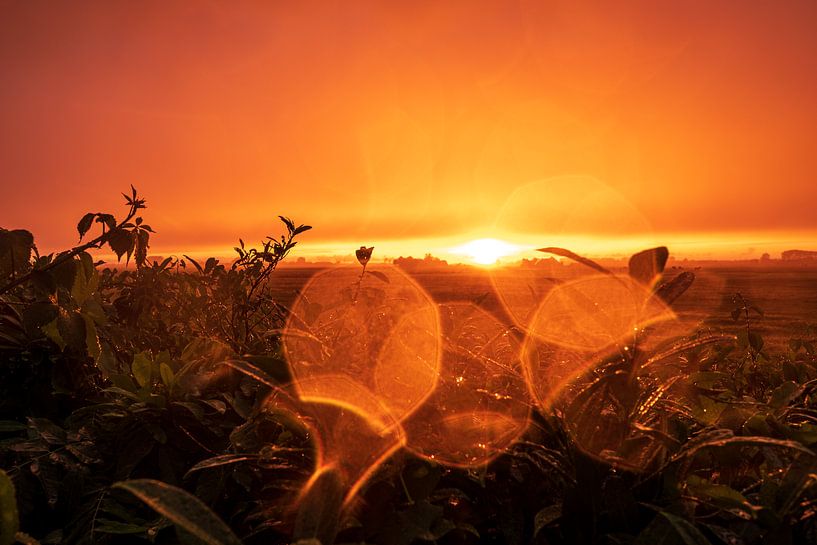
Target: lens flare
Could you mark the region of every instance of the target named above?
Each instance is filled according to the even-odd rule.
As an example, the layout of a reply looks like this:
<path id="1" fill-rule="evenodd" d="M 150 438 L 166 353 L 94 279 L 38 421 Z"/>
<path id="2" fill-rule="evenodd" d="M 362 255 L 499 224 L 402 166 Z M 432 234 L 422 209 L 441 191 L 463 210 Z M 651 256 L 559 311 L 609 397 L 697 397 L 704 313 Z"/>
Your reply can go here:
<path id="1" fill-rule="evenodd" d="M 292 308 L 283 337 L 285 355 L 292 371 L 296 390 L 302 400 L 336 404 L 369 420 L 373 428 L 381 430 L 402 420 L 418 407 L 435 387 L 440 363 L 439 326 L 436 308 L 432 300 L 414 281 L 394 267 L 374 266 L 362 271 L 358 268 L 336 268 L 314 276 L 303 289 Z"/>
<path id="2" fill-rule="evenodd" d="M 510 331 L 493 317 L 471 303 L 453 303 L 439 306 L 444 343 L 442 365 L 436 390 L 405 423 L 407 448 L 417 454 L 451 466 L 472 467 L 487 463 L 508 448 L 522 433 L 527 426 L 530 407 L 530 402 L 519 356 L 519 341 Z"/>

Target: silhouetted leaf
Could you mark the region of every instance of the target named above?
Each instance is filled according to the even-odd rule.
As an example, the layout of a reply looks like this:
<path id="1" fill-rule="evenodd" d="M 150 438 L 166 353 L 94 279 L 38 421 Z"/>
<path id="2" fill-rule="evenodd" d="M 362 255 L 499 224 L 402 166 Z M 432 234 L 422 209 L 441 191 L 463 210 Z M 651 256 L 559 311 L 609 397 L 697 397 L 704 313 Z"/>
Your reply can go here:
<path id="1" fill-rule="evenodd" d="M 34 245 L 33 235 L 29 231 L 23 230 L 15 230 L 9 231 L 4 229 L 0 229 L 0 285 L 1 287 L 7 277 L 13 274 L 18 275 L 30 270 L 30 263 L 31 255 Z"/>
<path id="2" fill-rule="evenodd" d="M 117 256 L 118 259 L 127 254 L 129 258 L 134 249 L 135 241 L 132 233 L 124 229 L 118 228 L 109 232 L 108 243 L 110 247 Z"/>
<path id="3" fill-rule="evenodd" d="M 282 216 L 279 215 L 280 220 L 284 223 L 287 228 L 288 232 L 290 233 L 294 232 L 295 228 L 294 223 L 289 218 Z"/>
<path id="4" fill-rule="evenodd" d="M 147 261 L 147 252 L 149 245 L 149 232 L 142 229 L 137 232 L 135 238 L 135 263 L 140 267 L 145 265 Z"/>
<path id="5" fill-rule="evenodd" d="M 693 272 L 685 271 L 676 276 L 671 280 L 660 285 L 655 291 L 655 295 L 659 297 L 668 304 L 671 304 L 690 288 L 696 278 Z"/>
<path id="6" fill-rule="evenodd" d="M 197 261 L 185 254 L 185 255 L 182 256 L 189 261 L 191 263 L 192 263 L 199 273 L 203 273 L 203 269 L 201 266 Z"/>
<path id="7" fill-rule="evenodd" d="M 630 277 L 647 286 L 651 287 L 663 272 L 670 253 L 666 247 L 662 246 L 639 252 L 631 256 L 628 265 L 628 270 Z"/>
<path id="8" fill-rule="evenodd" d="M 750 331 L 748 334 L 748 340 L 749 344 L 756 352 L 760 352 L 764 345 L 764 341 L 761 335 L 756 331 Z"/>
<path id="9" fill-rule="evenodd" d="M 137 497 L 157 512 L 165 517 L 182 529 L 208 545 L 242 545 L 240 540 L 222 520 L 200 500 L 186 491 L 163 482 L 150 479 L 137 479 L 115 483 L 112 487 L 126 490 Z"/>
<path id="10" fill-rule="evenodd" d="M 88 231 L 92 225 L 96 214 L 92 213 L 87 213 L 82 217 L 78 223 L 77 228 L 79 236 L 80 241 Z"/>
<path id="11" fill-rule="evenodd" d="M 115 229 L 116 225 L 116 221 L 114 216 L 110 214 L 102 213 L 97 213 L 95 221 L 104 225 L 109 230 Z"/>
<path id="12" fill-rule="evenodd" d="M 589 259 L 583 257 L 567 249 L 555 247 L 538 248 L 537 251 L 557 255 L 568 258 L 604 274 L 612 275 L 613 273 L 604 267 Z"/>

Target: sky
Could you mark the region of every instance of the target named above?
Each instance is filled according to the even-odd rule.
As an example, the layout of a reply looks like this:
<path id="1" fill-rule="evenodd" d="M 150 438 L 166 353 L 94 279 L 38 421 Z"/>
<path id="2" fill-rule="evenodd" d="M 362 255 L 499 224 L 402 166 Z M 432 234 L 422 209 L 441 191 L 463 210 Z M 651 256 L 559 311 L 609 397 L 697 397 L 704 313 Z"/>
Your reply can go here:
<path id="1" fill-rule="evenodd" d="M 145 217 L 155 230 L 151 253 L 227 253 L 240 236 L 249 242 L 280 232 L 279 213 L 315 227 L 302 238 L 301 256 L 345 254 L 364 244 L 384 255 L 456 254 L 451 250 L 477 238 L 497 238 L 524 248 L 570 243 L 576 251 L 613 254 L 651 243 L 667 243 L 677 256 L 754 257 L 792 247 L 817 248 L 817 152 L 817 4 L 813 2 L 541 2 L 537 1 L 461 2 L 49 2 L 0 0 L 0 228 L 29 228 L 46 252 L 76 243 L 75 223 L 86 211 L 124 211 L 121 194 L 132 183 L 149 202 Z"/>

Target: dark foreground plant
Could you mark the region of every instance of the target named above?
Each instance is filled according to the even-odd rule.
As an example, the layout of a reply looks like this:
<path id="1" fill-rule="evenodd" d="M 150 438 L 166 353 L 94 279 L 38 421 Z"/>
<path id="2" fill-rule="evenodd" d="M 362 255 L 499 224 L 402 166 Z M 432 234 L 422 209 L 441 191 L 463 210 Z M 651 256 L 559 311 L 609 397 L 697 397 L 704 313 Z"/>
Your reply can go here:
<path id="1" fill-rule="evenodd" d="M 274 297 L 275 270 L 305 229 L 282 217 L 286 233 L 251 249 L 240 243 L 234 264 L 171 257 L 149 263 L 147 256 L 150 228 L 136 215 L 146 203 L 132 190 L 123 221 L 98 212 L 84 216 L 77 227 L 83 239 L 97 226 L 98 236 L 62 253 L 41 257 L 29 232 L 0 231 L 0 543 L 287 543 L 293 533 L 293 501 L 313 467 L 312 439 L 294 415 L 269 410 L 263 401 L 271 390 L 291 380 L 278 335 L 286 310 Z M 604 353 L 550 410 L 535 408 L 527 435 L 486 468 L 453 469 L 403 453 L 390 458 L 361 493 L 359 506 L 341 521 L 336 543 L 489 543 L 780 544 L 817 542 L 817 469 L 813 452 L 817 442 L 817 372 L 812 333 L 797 334 L 786 352 L 776 354 L 763 344 L 752 305 L 740 299 L 735 340 L 694 334 L 656 346 L 622 343 L 622 350 Z M 661 262 L 661 258 L 636 261 L 630 276 L 648 279 L 656 295 L 673 301 L 691 280 L 687 273 L 653 282 L 663 268 L 638 265 Z M 576 433 L 581 408 L 620 427 L 619 443 Z M 102 269 L 86 251 L 103 246 L 136 263 L 135 269 Z M 601 447 L 621 443 L 633 453 L 650 453 L 648 465 L 629 465 Z"/>

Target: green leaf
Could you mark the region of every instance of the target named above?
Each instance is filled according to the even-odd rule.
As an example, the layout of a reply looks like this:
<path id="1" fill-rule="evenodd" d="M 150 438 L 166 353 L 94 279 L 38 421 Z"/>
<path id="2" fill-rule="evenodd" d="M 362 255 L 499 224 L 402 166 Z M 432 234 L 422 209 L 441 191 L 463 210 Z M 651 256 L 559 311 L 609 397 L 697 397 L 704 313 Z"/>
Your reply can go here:
<path id="1" fill-rule="evenodd" d="M 660 511 L 651 522 L 638 536 L 635 541 L 635 545 L 711 545 L 708 540 L 692 523 L 682 518 L 664 511 Z"/>
<path id="2" fill-rule="evenodd" d="M 133 375 L 140 387 L 144 387 L 150 384 L 152 376 L 152 362 L 145 352 L 141 352 L 134 355 L 134 356 L 131 368 Z"/>
<path id="3" fill-rule="evenodd" d="M 258 459 L 258 455 L 230 454 L 226 454 L 204 460 L 196 464 L 187 471 L 185 477 L 194 472 L 204 469 L 208 469 L 236 463 Z"/>
<path id="4" fill-rule="evenodd" d="M 534 522 L 534 538 L 538 535 L 541 530 L 555 521 L 559 519 L 562 515 L 562 505 L 557 503 L 543 508 L 535 515 Z"/>
<path id="5" fill-rule="evenodd" d="M 41 327 L 41 330 L 45 336 L 57 345 L 61 350 L 65 350 L 66 344 L 59 331 L 58 318 L 55 319 Z"/>
<path id="6" fill-rule="evenodd" d="M 164 362 L 160 364 L 160 374 L 162 381 L 168 388 L 172 388 L 174 383 L 174 374 L 172 370 L 168 364 Z"/>
<path id="7" fill-rule="evenodd" d="M 88 253 L 84 252 L 79 255 L 77 263 L 76 271 L 71 289 L 72 297 L 76 300 L 76 304 L 83 305 L 97 289 L 99 280 L 98 276 L 91 257 Z"/>
<path id="8" fill-rule="evenodd" d="M 92 357 L 95 363 L 98 361 L 101 354 L 101 347 L 95 324 L 92 318 L 83 314 L 82 317 L 85 323 L 85 329 L 86 335 L 85 342 L 88 355 Z"/>
<path id="9" fill-rule="evenodd" d="M 114 353 L 107 341 L 103 343 L 100 343 L 100 355 L 96 362 L 97 366 L 102 372 L 103 376 L 107 378 L 120 373 L 118 362 Z"/>
<path id="10" fill-rule="evenodd" d="M 78 223 L 77 228 L 79 236 L 80 241 L 88 231 L 92 225 L 96 214 L 92 213 L 87 213 L 82 217 Z"/>
<path id="11" fill-rule="evenodd" d="M 709 498 L 713 504 L 726 509 L 739 509 L 750 514 L 754 513 L 753 507 L 746 497 L 738 491 L 728 486 L 720 484 L 713 483 L 706 479 L 701 478 L 695 475 L 690 475 L 687 479 L 687 487 L 693 496 Z"/>
<path id="12" fill-rule="evenodd" d="M 27 429 L 26 425 L 15 421 L 7 420 L 0 420 L 0 433 L 4 433 L 21 431 Z"/>
<path id="13" fill-rule="evenodd" d="M 769 405 L 776 409 L 781 409 L 797 398 L 805 391 L 805 387 L 792 381 L 786 381 L 773 391 L 769 403 Z"/>
<path id="14" fill-rule="evenodd" d="M 19 529 L 19 519 L 15 491 L 12 481 L 4 471 L 0 468 L 0 545 L 10 545 L 15 542 L 17 533 Z"/>
<path id="15" fill-rule="evenodd" d="M 136 524 L 115 521 L 99 518 L 93 531 L 101 533 L 121 535 L 136 534 L 143 534 L 149 529 L 144 526 Z"/>
<path id="16" fill-rule="evenodd" d="M 758 332 L 754 331 L 750 331 L 748 334 L 748 340 L 749 344 L 756 352 L 760 352 L 764 345 L 764 341 L 762 337 Z"/>
<path id="17" fill-rule="evenodd" d="M 192 535 L 208 545 L 241 545 L 241 541 L 221 519 L 199 499 L 184 490 L 160 481 L 149 479 L 137 479 L 115 483 L 113 487 L 125 490 L 134 495 L 157 512 L 171 521 L 180 529 Z"/>

